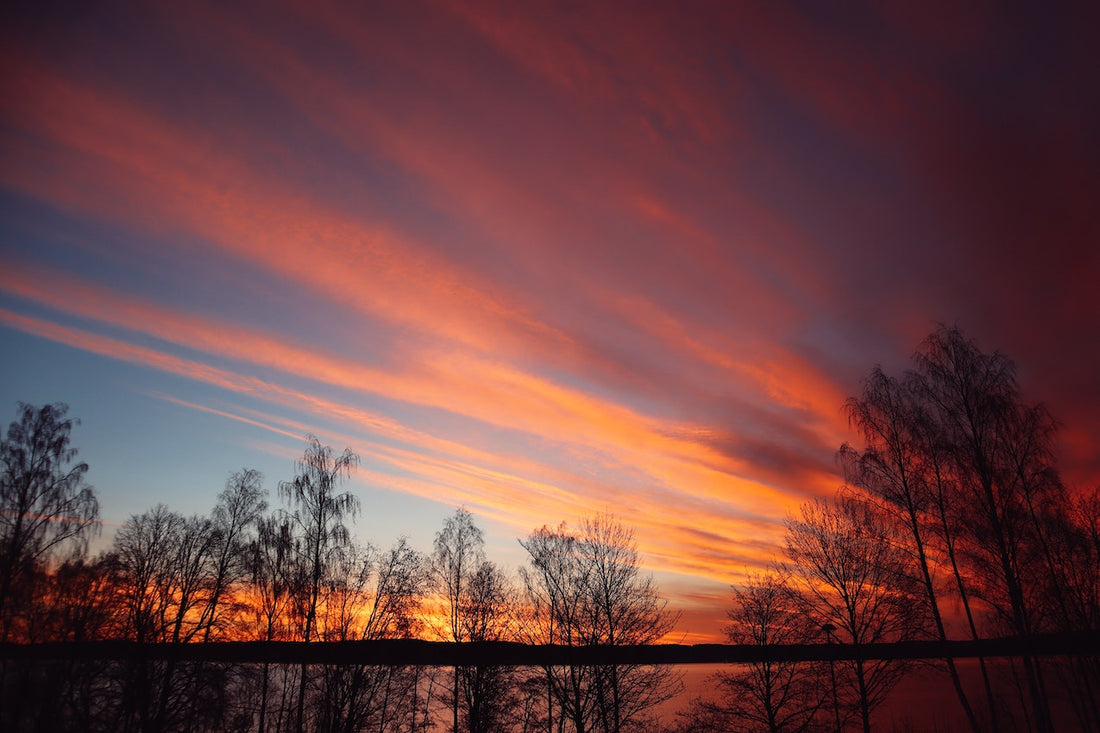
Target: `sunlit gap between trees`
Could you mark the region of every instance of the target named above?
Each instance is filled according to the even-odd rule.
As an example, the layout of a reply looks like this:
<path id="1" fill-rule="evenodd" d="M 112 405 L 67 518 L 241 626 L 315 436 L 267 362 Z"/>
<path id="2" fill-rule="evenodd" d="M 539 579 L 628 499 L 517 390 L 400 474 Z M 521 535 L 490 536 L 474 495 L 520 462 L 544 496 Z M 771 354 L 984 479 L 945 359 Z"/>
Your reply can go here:
<path id="1" fill-rule="evenodd" d="M 632 530 L 611 514 L 536 529 L 520 541 L 528 561 L 514 573 L 486 558 L 482 530 L 464 507 L 447 518 L 426 554 L 401 539 L 388 549 L 354 542 L 350 530 L 361 504 L 343 485 L 359 461 L 350 449 L 339 452 L 310 436 L 292 477 L 269 494 L 258 471 L 244 469 L 230 475 L 210 515 L 186 517 L 161 504 L 128 518 L 107 550 L 92 558 L 87 545 L 98 529 L 99 505 L 71 440 L 76 425 L 65 405 L 21 406 L 3 441 L 0 516 L 0 639 L 3 643 L 0 725 L 4 730 L 175 731 L 563 731 L 869 730 L 893 689 L 917 665 L 950 681 L 960 731 L 1100 729 L 1100 660 L 1092 650 L 1056 657 L 1025 653 L 1009 659 L 915 660 L 861 656 L 860 647 L 920 640 L 985 639 L 1100 630 L 1100 487 L 1074 491 L 1062 483 L 1055 464 L 1057 423 L 1044 407 L 1024 401 L 1009 358 L 984 352 L 957 329 L 940 327 L 920 345 L 910 370 L 895 376 L 874 368 L 845 407 L 860 442 L 837 451 L 844 484 L 835 496 L 810 501 L 786 519 L 786 538 L 773 563 L 731 590 L 727 642 L 768 648 L 810 644 L 851 645 L 852 657 L 815 661 L 771 659 L 722 668 L 704 693 L 667 715 L 668 701 L 682 691 L 679 673 L 670 665 L 591 662 L 543 666 L 479 663 L 447 668 L 431 664 L 303 664 L 182 661 L 170 655 L 20 657 L 11 650 L 27 645 L 124 641 L 161 646 L 231 641 L 327 643 L 421 638 L 460 643 L 512 642 L 570 647 L 641 647 L 668 641 L 678 618 L 643 567 Z"/>

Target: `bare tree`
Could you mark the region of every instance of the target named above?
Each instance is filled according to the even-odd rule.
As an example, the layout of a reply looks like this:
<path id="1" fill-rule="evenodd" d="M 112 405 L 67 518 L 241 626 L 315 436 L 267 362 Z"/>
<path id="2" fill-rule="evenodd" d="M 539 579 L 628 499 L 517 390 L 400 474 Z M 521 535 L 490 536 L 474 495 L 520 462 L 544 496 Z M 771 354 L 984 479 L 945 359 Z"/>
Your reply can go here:
<path id="1" fill-rule="evenodd" d="M 71 430 L 79 421 L 65 418 L 68 407 L 60 403 L 37 408 L 19 403 L 19 420 L 11 423 L 6 436 L 0 443 L 0 589 L 0 641 L 8 640 L 11 616 L 8 602 L 23 580 L 33 578 L 38 565 L 66 545 L 83 550 L 89 537 L 98 527 L 98 504 L 93 490 L 83 479 L 89 467 L 84 463 L 72 463 L 78 453 L 70 443 Z"/>
<path id="2" fill-rule="evenodd" d="M 1064 556 L 1059 564 L 1070 577 L 1067 587 L 1070 618 L 1064 623 L 1067 629 L 1100 629 L 1100 485 L 1077 498 L 1069 508 L 1067 520 L 1063 526 L 1065 537 L 1059 546 Z"/>
<path id="3" fill-rule="evenodd" d="M 665 730 L 669 733 L 708 733 L 712 731 L 759 731 L 794 733 L 832 728 L 839 733 L 849 717 L 846 710 L 843 719 L 836 692 L 834 663 L 765 660 L 736 666 L 732 670 L 716 673 L 711 679 L 721 694 L 700 695 L 678 713 L 678 722 Z M 744 584 L 733 588 L 733 605 L 727 614 L 730 622 L 725 629 L 727 643 L 765 647 L 811 643 L 818 639 L 822 631 L 813 617 L 805 613 L 806 603 L 788 583 L 788 577 L 777 569 L 752 575 Z"/>
<path id="4" fill-rule="evenodd" d="M 512 639 L 515 614 L 514 593 L 503 571 L 491 562 L 483 560 L 472 573 L 468 582 L 461 614 L 465 640 L 474 643 Z M 519 704 L 514 695 L 515 673 L 512 667 L 492 664 L 477 664 L 470 667 L 461 668 L 460 679 L 462 708 L 469 733 L 489 733 L 508 730 L 509 712 Z"/>
<path id="5" fill-rule="evenodd" d="M 590 643 L 609 645 L 642 645 L 656 643 L 674 628 L 677 616 L 669 610 L 667 601 L 661 598 L 650 576 L 641 574 L 640 559 L 633 532 L 611 515 L 604 514 L 585 518 L 581 524 L 582 559 L 591 566 L 587 614 L 591 628 Z M 614 733 L 637 726 L 642 722 L 646 711 L 663 702 L 679 691 L 679 680 L 667 667 L 648 665 L 603 665 L 597 676 L 597 706 L 601 730 Z"/>
<path id="6" fill-rule="evenodd" d="M 120 588 L 121 636 L 142 643 L 166 640 L 171 624 L 171 607 L 175 590 L 174 568 L 177 540 L 183 530 L 184 517 L 161 504 L 140 515 L 132 515 L 116 533 L 112 550 Z"/>
<path id="7" fill-rule="evenodd" d="M 941 327 L 924 341 L 916 356 L 915 380 L 920 396 L 929 406 L 935 426 L 950 448 L 952 475 L 958 486 L 959 510 L 967 516 L 965 538 L 970 561 L 983 581 L 973 591 L 992 606 L 1012 632 L 1026 637 L 1038 630 L 1035 601 L 1028 598 L 1028 588 L 1039 575 L 1050 570 L 1042 565 L 1043 552 L 1032 552 L 1043 543 L 1034 508 L 1061 487 L 1051 462 L 1054 424 L 1041 406 L 1027 407 L 1021 400 L 1013 363 L 1001 353 L 986 354 L 956 328 Z M 1023 659 L 1024 675 L 1033 712 L 1040 731 L 1050 731 L 1053 725 L 1039 661 L 1026 655 Z"/>
<path id="8" fill-rule="evenodd" d="M 554 530 L 544 526 L 519 542 L 529 555 L 529 566 L 520 570 L 524 582 L 527 609 L 521 635 L 528 643 L 555 644 L 568 646 L 584 644 L 582 612 L 586 599 L 588 565 L 578 561 L 578 539 L 564 522 Z M 589 670 L 583 667 L 554 668 L 548 666 L 543 669 L 546 683 L 546 720 L 548 733 L 554 733 L 555 708 L 557 703 L 559 726 L 569 719 L 577 731 L 585 730 L 594 703 L 589 693 Z"/>
<path id="9" fill-rule="evenodd" d="M 285 517 L 269 516 L 258 519 L 256 535 L 249 546 L 247 563 L 253 596 L 252 617 L 254 621 L 255 638 L 268 642 L 289 637 L 285 619 L 292 583 L 290 565 L 293 542 L 289 520 Z M 267 731 L 267 717 L 270 682 L 270 663 L 266 661 L 261 666 L 261 686 L 258 704 L 258 730 Z"/>
<path id="10" fill-rule="evenodd" d="M 526 637 L 540 642 L 573 645 L 643 645 L 657 642 L 673 628 L 676 620 L 648 576 L 641 575 L 640 560 L 632 532 L 610 515 L 601 515 L 583 520 L 579 534 L 571 533 L 564 524 L 555 531 L 544 527 L 520 543 L 530 555 L 530 567 L 524 574 L 531 614 Z M 679 692 L 679 680 L 666 666 L 622 664 L 544 669 L 549 697 L 579 733 L 589 729 L 615 733 L 644 725 L 647 711 Z"/>
<path id="11" fill-rule="evenodd" d="M 1063 521 L 1057 524 L 1058 539 L 1054 544 L 1057 564 L 1065 580 L 1060 584 L 1064 595 L 1062 606 L 1066 615 L 1059 620 L 1061 628 L 1074 630 L 1087 629 L 1100 629 L 1100 487 L 1096 487 L 1070 503 Z M 1068 660 L 1068 669 L 1063 668 L 1063 673 L 1081 729 L 1087 731 L 1100 730 L 1100 659 L 1095 656 L 1078 656 Z"/>
<path id="12" fill-rule="evenodd" d="M 934 571 L 925 519 L 934 505 L 935 464 L 924 456 L 924 445 L 919 429 L 926 421 L 922 413 L 922 407 L 910 383 L 893 379 L 876 367 L 865 381 L 862 396 L 848 400 L 847 407 L 850 421 L 861 432 L 866 444 L 861 452 L 847 445 L 841 447 L 840 456 L 845 459 L 847 480 L 876 497 L 906 530 L 919 569 L 924 598 L 937 638 L 946 640 L 947 636 L 933 575 Z M 948 657 L 944 661 L 957 696 L 972 730 L 978 733 L 979 724 L 962 684 L 954 660 Z"/>
<path id="13" fill-rule="evenodd" d="M 222 627 L 223 600 L 226 595 L 233 596 L 232 590 L 248 577 L 248 563 L 247 548 L 250 544 L 260 518 L 267 507 L 260 472 L 250 469 L 244 469 L 229 476 L 212 514 L 213 552 L 212 585 L 206 606 L 203 610 L 204 641 L 210 640 L 212 634 Z"/>
<path id="14" fill-rule="evenodd" d="M 327 641 L 376 640 L 390 638 L 410 638 L 419 628 L 419 606 L 425 585 L 424 559 L 401 538 L 391 549 L 383 553 L 371 548 L 344 547 L 326 579 L 326 592 L 319 627 L 322 637 Z M 397 730 L 415 715 L 415 686 L 418 680 L 414 669 L 408 667 L 344 664 L 323 667 L 319 701 L 319 728 L 332 731 Z"/>
<path id="15" fill-rule="evenodd" d="M 747 726 L 772 733 L 805 731 L 811 728 L 831 689 L 827 686 L 823 666 L 819 663 L 766 660 L 749 664 L 744 672 L 718 674 L 718 682 L 727 693 L 722 704 L 715 706 L 736 728 Z M 805 604 L 787 584 L 787 578 L 778 572 L 752 575 L 745 584 L 734 588 L 734 607 L 728 612 L 729 622 L 725 632 L 729 643 L 768 646 L 811 643 L 818 637 L 820 629 L 804 611 Z"/>
<path id="16" fill-rule="evenodd" d="M 435 587 L 442 597 L 446 619 L 445 637 L 454 642 L 461 642 L 467 639 L 467 627 L 462 614 L 466 607 L 471 576 L 484 559 L 484 541 L 482 532 L 474 523 L 472 514 L 462 507 L 445 520 L 443 528 L 436 534 L 431 562 L 431 571 Z M 460 669 L 456 666 L 453 671 L 453 682 L 451 694 L 453 732 L 459 733 L 460 685 Z"/>
<path id="17" fill-rule="evenodd" d="M 190 586 L 182 588 L 182 595 L 194 599 L 194 609 L 186 612 L 193 617 L 194 632 L 173 642 L 208 641 L 227 635 L 232 638 L 244 632 L 239 627 L 243 610 L 240 591 L 247 576 L 246 548 L 260 515 L 266 508 L 261 475 L 257 471 L 245 469 L 229 476 L 210 517 L 190 519 L 184 545 L 188 550 L 183 576 L 190 579 Z M 159 714 L 162 721 L 167 714 L 170 688 L 178 688 L 184 701 L 181 725 L 186 729 L 198 728 L 200 717 L 214 708 L 228 709 L 227 698 L 216 705 L 204 704 L 200 701 L 225 697 L 227 669 L 224 665 L 201 663 L 186 664 L 181 668 L 172 661 L 168 662 Z"/>
<path id="18" fill-rule="evenodd" d="M 302 619 L 302 640 L 307 643 L 313 640 L 323 580 L 335 551 L 349 541 L 349 534 L 343 520 L 358 513 L 360 505 L 358 498 L 349 492 L 337 493 L 341 483 L 358 463 L 358 456 L 348 448 L 337 456 L 331 447 L 322 445 L 315 436 L 309 436 L 307 449 L 297 464 L 296 476 L 292 481 L 279 483 L 279 492 L 293 508 L 289 514 L 297 543 L 300 578 L 300 584 L 294 590 L 297 609 Z M 309 668 L 304 663 L 301 668 L 297 706 L 296 727 L 299 733 L 304 732 L 304 708 Z"/>
<path id="19" fill-rule="evenodd" d="M 848 480 L 865 491 L 907 531 L 909 549 L 916 561 L 933 630 L 940 639 L 948 638 L 938 596 L 948 589 L 933 582 L 937 567 L 947 567 L 971 637 L 977 639 L 990 630 L 1025 637 L 1045 631 L 1090 628 L 1088 613 L 1081 612 L 1095 574 L 1078 571 L 1091 555 L 1086 520 L 1077 512 L 1055 466 L 1057 423 L 1042 405 L 1027 404 L 1022 398 L 1013 362 L 1001 353 L 985 353 L 958 329 L 941 326 L 923 341 L 914 357 L 915 368 L 896 381 L 876 368 L 865 382 L 861 397 L 848 401 L 849 415 L 865 441 L 863 449 L 841 448 L 848 463 Z M 1026 655 L 1022 657 L 1025 713 L 1040 732 L 1054 729 L 1044 670 L 1060 663 Z M 1081 699 L 1079 718 L 1095 717 L 1094 677 L 1085 664 L 1074 663 L 1067 691 Z M 991 729 L 999 729 L 1012 707 L 997 699 L 985 660 L 979 658 Z M 968 703 L 952 661 L 945 662 L 972 729 L 978 730 L 979 719 Z"/>
<path id="20" fill-rule="evenodd" d="M 107 663 L 102 660 L 74 658 L 35 662 L 0 661 L 4 671 L 0 676 L 0 730 L 92 730 L 104 701 L 112 698 L 112 691 L 105 682 Z M 62 563 L 51 572 L 43 572 L 37 582 L 32 604 L 26 611 L 21 637 L 29 642 L 81 642 L 110 638 L 113 588 L 102 563 L 90 563 L 80 558 Z"/>
<path id="21" fill-rule="evenodd" d="M 113 552 L 122 602 L 124 635 L 137 641 L 180 644 L 203 639 L 211 621 L 208 611 L 214 590 L 217 554 L 217 535 L 209 518 L 196 516 L 186 518 L 159 505 L 151 511 L 131 517 L 116 534 Z M 188 716 L 195 710 L 192 703 L 205 679 L 197 667 L 188 668 L 189 679 L 177 679 L 178 663 L 174 657 L 162 664 L 139 664 L 131 677 L 134 705 L 132 709 L 142 730 L 165 730 L 171 728 L 170 716 Z"/>
<path id="22" fill-rule="evenodd" d="M 45 578 L 49 588 L 42 601 L 38 614 L 41 618 L 43 631 L 37 641 L 85 641 L 106 639 L 112 635 L 113 587 L 106 563 L 101 559 L 90 561 L 79 558 L 64 562 Z"/>
<path id="23" fill-rule="evenodd" d="M 976 596 L 966 563 L 967 555 L 965 543 L 968 532 L 967 521 L 969 513 L 967 495 L 954 469 L 956 452 L 938 424 L 934 411 L 925 406 L 917 413 L 918 420 L 912 428 L 913 435 L 919 445 L 920 459 L 924 465 L 924 474 L 928 482 L 930 523 L 934 537 L 939 544 L 941 563 L 945 562 L 950 569 L 954 592 L 963 610 L 970 637 L 975 640 L 981 638 L 977 614 L 973 601 Z M 999 729 L 999 705 L 996 698 L 990 671 L 985 658 L 979 656 L 978 660 L 985 696 L 990 729 Z M 907 373 L 905 383 L 910 392 L 918 395 L 923 388 L 918 375 Z"/>
<path id="24" fill-rule="evenodd" d="M 185 582 L 179 571 L 187 519 L 161 504 L 146 512 L 131 516 L 116 533 L 111 556 L 115 569 L 120 605 L 119 627 L 121 636 L 141 643 L 166 642 L 172 638 L 173 630 L 180 635 L 190 602 L 181 596 L 181 586 Z M 124 666 L 119 684 L 122 699 L 119 728 L 125 730 L 153 730 L 164 725 L 161 714 L 162 691 L 167 691 L 165 665 L 137 658 Z"/>
<path id="25" fill-rule="evenodd" d="M 799 516 L 787 520 L 785 571 L 798 581 L 807 609 L 823 627 L 826 623 L 839 633 L 841 640 L 856 646 L 857 657 L 851 664 L 855 696 L 865 733 L 870 732 L 870 712 L 881 704 L 904 670 L 904 664 L 894 661 L 865 659 L 858 655 L 859 646 L 873 643 L 902 641 L 921 635 L 923 616 L 913 600 L 916 591 L 909 558 L 899 547 L 892 527 L 873 508 L 851 496 L 843 495 L 832 501 L 818 500 L 803 505 Z"/>

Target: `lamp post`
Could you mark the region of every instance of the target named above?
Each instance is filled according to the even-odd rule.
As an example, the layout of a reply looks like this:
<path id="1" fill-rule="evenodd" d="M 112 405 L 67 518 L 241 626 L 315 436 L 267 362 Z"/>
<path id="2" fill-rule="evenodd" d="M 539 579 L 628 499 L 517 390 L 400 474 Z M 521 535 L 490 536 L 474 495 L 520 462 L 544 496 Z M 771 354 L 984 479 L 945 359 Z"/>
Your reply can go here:
<path id="1" fill-rule="evenodd" d="M 829 662 L 830 675 L 836 728 L 837 733 L 841 732 L 841 723 L 837 691 L 837 686 L 835 674 L 834 660 L 830 654 L 828 662 Z M 836 631 L 836 626 L 830 623 L 826 623 L 821 627 L 821 631 L 825 634 L 829 644 L 833 644 L 833 632 Z"/>

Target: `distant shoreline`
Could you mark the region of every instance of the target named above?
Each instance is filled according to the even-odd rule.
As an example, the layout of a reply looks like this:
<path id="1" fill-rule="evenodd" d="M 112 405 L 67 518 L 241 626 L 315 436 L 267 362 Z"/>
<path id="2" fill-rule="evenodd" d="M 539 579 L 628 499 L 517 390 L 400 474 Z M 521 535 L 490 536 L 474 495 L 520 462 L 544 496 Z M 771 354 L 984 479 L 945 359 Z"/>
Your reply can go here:
<path id="1" fill-rule="evenodd" d="M 325 664 L 420 666 L 585 666 L 620 665 L 747 664 L 769 661 L 817 661 L 862 659 L 925 659 L 993 657 L 1077 656 L 1100 655 L 1100 631 L 1082 631 L 975 640 L 915 641 L 861 645 L 844 644 L 752 645 L 702 644 L 693 645 L 667 644 L 632 646 L 580 646 L 532 645 L 515 642 L 460 643 L 409 639 L 332 642 L 249 641 L 166 644 L 115 640 L 26 644 L 10 643 L 0 644 L 0 659 L 18 660 L 125 659 L 174 659 L 184 661 L 232 663 Z"/>

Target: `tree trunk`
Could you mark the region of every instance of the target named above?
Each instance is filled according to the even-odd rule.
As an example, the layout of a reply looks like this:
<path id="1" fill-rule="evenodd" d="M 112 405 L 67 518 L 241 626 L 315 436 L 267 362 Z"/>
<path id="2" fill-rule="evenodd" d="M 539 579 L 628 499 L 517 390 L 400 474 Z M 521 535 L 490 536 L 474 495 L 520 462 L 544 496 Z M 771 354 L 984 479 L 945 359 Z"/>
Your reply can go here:
<path id="1" fill-rule="evenodd" d="M 938 636 L 941 641 L 946 641 L 947 637 L 934 586 L 930 573 L 929 565 L 922 535 L 915 507 L 911 503 L 907 508 L 910 527 L 916 545 L 923 583 L 928 596 L 931 609 Z M 953 658 L 947 656 L 945 660 L 956 695 L 964 711 L 971 729 L 975 733 L 979 733 L 980 729 L 979 724 L 964 690 Z"/>
<path id="2" fill-rule="evenodd" d="M 869 696 L 866 684 L 864 662 L 862 658 L 855 660 L 855 662 L 861 717 L 864 733 L 871 733 Z"/>
<path id="3" fill-rule="evenodd" d="M 269 685 L 269 671 L 270 663 L 265 661 L 262 666 L 261 696 L 260 700 L 258 720 L 258 733 L 266 733 L 266 717 L 267 701 Z"/>

